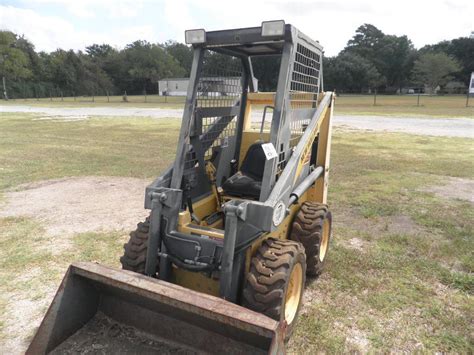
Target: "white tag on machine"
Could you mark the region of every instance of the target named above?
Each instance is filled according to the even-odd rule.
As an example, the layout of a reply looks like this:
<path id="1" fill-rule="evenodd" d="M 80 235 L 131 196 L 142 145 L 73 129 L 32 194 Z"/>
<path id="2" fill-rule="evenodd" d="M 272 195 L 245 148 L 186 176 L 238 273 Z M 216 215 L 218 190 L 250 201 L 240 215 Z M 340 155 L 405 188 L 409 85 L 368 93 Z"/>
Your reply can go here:
<path id="1" fill-rule="evenodd" d="M 262 144 L 261 146 L 265 154 L 267 160 L 270 160 L 274 158 L 278 157 L 278 155 L 275 148 L 272 143 L 264 143 L 266 144 Z"/>

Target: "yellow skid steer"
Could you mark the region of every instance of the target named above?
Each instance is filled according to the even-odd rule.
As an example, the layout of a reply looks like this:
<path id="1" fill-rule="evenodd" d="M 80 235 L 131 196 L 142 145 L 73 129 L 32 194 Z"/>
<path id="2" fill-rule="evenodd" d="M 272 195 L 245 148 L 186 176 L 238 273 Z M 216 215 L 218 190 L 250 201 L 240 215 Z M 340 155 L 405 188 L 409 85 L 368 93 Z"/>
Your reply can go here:
<path id="1" fill-rule="evenodd" d="M 268 21 L 257 27 L 207 32 L 203 30 L 186 30 L 186 42 L 193 47 L 193 61 L 175 160 L 167 170 L 147 187 L 145 193 L 145 208 L 150 210 L 150 216 L 131 233 L 121 258 L 122 271 L 92 263 L 77 262 L 70 266 L 45 317 L 27 350 L 28 354 L 106 353 L 110 354 L 145 353 L 240 353 L 284 353 L 286 343 L 295 327 L 301 306 L 306 277 L 317 277 L 322 271 L 328 255 L 332 217 L 327 205 L 327 194 L 331 137 L 331 120 L 334 103 L 333 93 L 322 91 L 322 46 L 293 27 L 281 21 Z M 252 64 L 262 59 L 276 62 L 275 92 L 258 92 Z"/>

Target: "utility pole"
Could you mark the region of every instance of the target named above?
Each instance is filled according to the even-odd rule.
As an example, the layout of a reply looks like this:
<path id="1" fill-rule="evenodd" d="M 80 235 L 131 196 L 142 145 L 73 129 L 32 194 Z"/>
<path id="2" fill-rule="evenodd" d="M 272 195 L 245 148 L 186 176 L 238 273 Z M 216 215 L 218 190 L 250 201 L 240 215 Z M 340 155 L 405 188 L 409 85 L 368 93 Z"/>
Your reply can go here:
<path id="1" fill-rule="evenodd" d="M 4 55 L 0 57 L 1 62 L 3 70 L 2 82 L 3 84 L 3 94 L 4 100 L 8 100 L 8 98 L 6 86 L 5 69 L 5 62 L 8 57 L 8 54 L 4 54 Z"/>
<path id="2" fill-rule="evenodd" d="M 3 85 L 3 95 L 5 100 L 8 100 L 8 98 L 6 86 L 6 81 L 5 76 L 2 77 Z"/>

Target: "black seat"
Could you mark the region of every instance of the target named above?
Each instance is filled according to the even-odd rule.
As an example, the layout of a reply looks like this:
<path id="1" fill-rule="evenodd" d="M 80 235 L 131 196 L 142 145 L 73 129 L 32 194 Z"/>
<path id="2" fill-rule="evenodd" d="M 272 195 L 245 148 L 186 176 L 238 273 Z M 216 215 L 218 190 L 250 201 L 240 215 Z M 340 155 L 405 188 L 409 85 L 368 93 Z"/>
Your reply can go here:
<path id="1" fill-rule="evenodd" d="M 251 198 L 255 199 L 259 199 L 261 188 L 261 183 L 263 176 L 266 158 L 262 146 L 263 142 L 257 142 L 250 146 L 243 160 L 240 171 L 235 174 L 225 181 L 222 187 L 225 193 L 230 196 Z"/>

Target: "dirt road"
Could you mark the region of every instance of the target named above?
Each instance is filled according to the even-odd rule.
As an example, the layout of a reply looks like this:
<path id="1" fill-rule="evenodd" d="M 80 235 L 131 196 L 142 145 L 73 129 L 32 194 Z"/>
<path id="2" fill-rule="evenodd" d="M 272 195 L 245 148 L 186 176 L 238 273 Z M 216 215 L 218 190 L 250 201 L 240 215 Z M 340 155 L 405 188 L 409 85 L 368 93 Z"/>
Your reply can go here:
<path id="1" fill-rule="evenodd" d="M 435 118 L 418 118 L 386 116 L 375 116 L 341 115 L 336 114 L 334 118 L 334 125 L 356 129 L 380 131 L 399 132 L 422 135 L 474 138 L 474 118 L 445 118 L 441 117 Z M 23 106 L 8 106 L 0 106 L 0 112 L 8 112 L 39 113 L 45 115 L 40 119 L 51 119 L 82 120 L 87 119 L 92 116 L 131 117 L 177 118 L 182 116 L 182 109 L 138 108 L 93 107 L 75 108 L 62 108 Z M 254 120 L 259 121 L 262 114 L 258 111 L 253 113 Z"/>

